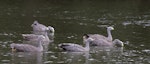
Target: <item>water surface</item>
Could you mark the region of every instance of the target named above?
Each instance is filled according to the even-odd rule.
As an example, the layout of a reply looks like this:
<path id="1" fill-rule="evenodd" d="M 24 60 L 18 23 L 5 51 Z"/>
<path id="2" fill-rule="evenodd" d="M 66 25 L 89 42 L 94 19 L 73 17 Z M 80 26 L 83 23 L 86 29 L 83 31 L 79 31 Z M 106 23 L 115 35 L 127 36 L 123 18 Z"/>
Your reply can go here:
<path id="1" fill-rule="evenodd" d="M 149 48 L 150 42 L 150 35 L 150 5 L 150 1 L 148 0 L 110 0 L 112 1 L 104 0 L 98 0 L 94 1 L 88 0 L 40 0 L 32 0 L 28 1 L 24 0 L 12 0 L 14 1 L 7 0 L 4 0 L 0 1 L 0 53 L 0 63 L 5 64 L 45 64 L 51 63 L 52 64 L 84 64 L 82 63 L 89 64 L 100 64 L 98 63 L 107 64 L 149 64 L 150 62 L 150 46 Z M 32 24 L 34 20 L 38 20 L 41 23 L 47 26 L 50 25 L 54 27 L 56 32 L 55 33 L 55 37 L 54 42 L 49 44 L 48 50 L 47 52 L 39 53 L 13 53 L 9 50 L 11 50 L 9 46 L 12 43 L 22 43 L 23 40 L 21 34 L 26 33 L 31 33 L 32 30 L 31 25 Z M 69 53 L 61 51 L 58 47 L 58 43 L 69 42 L 76 43 L 81 45 L 85 45 L 82 42 L 82 38 L 83 34 L 88 33 L 95 33 L 102 34 L 106 36 L 107 36 L 106 29 L 107 26 L 113 26 L 115 29 L 112 33 L 114 39 L 118 38 L 124 42 L 125 42 L 125 47 L 121 48 L 111 48 L 91 47 L 91 51 L 88 53 Z"/>

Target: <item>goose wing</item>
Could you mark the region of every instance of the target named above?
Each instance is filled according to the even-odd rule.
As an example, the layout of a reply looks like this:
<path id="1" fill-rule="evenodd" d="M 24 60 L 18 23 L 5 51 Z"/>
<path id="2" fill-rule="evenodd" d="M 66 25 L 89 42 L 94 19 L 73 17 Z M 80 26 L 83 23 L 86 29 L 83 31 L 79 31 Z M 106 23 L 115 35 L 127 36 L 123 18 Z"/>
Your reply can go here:
<path id="1" fill-rule="evenodd" d="M 28 40 L 38 40 L 36 39 L 40 36 L 43 36 L 41 35 L 29 34 L 22 34 L 23 38 L 23 39 Z"/>
<path id="2" fill-rule="evenodd" d="M 93 40 L 90 44 L 94 46 L 111 46 L 113 43 L 107 40 L 103 39 L 97 39 Z"/>
<path id="3" fill-rule="evenodd" d="M 40 24 L 36 27 L 39 28 L 39 31 L 45 31 L 49 29 L 50 28 L 48 28 L 44 25 L 42 24 Z"/>
<path id="4" fill-rule="evenodd" d="M 88 36 L 94 39 L 106 39 L 107 41 L 108 38 L 102 35 L 98 34 L 88 34 Z"/>
<path id="5" fill-rule="evenodd" d="M 94 39 L 90 44 L 94 46 L 111 46 L 112 45 L 112 41 L 111 41 L 106 37 L 102 35 L 96 34 L 88 34 L 89 37 L 93 39 Z"/>
<path id="6" fill-rule="evenodd" d="M 14 49 L 19 52 L 29 52 L 38 51 L 38 48 L 34 46 L 26 44 L 14 44 L 14 43 L 9 46 L 13 49 Z"/>
<path id="7" fill-rule="evenodd" d="M 80 45 L 76 44 L 68 43 L 62 43 L 64 44 L 59 44 L 59 45 L 63 50 L 67 51 L 78 52 L 85 51 L 85 48 Z"/>

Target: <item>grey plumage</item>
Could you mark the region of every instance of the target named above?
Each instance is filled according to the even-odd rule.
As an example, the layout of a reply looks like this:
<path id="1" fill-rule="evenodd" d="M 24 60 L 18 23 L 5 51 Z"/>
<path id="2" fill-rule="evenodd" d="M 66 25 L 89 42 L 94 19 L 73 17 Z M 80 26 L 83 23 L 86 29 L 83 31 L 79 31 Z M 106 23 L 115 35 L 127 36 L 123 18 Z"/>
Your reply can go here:
<path id="1" fill-rule="evenodd" d="M 38 36 L 38 46 L 37 47 L 27 44 L 16 44 L 14 43 L 10 44 L 10 46 L 12 49 L 13 52 L 14 50 L 18 52 L 39 52 L 43 51 L 42 41 L 41 43 L 41 41 L 46 37 L 40 36 Z"/>
<path id="2" fill-rule="evenodd" d="M 85 47 L 82 46 L 77 44 L 69 43 L 65 43 L 59 44 L 59 47 L 66 51 L 74 52 L 78 52 L 89 51 L 90 47 L 89 49 L 89 43 L 94 39 L 89 38 L 84 42 L 86 43 Z"/>
<path id="3" fill-rule="evenodd" d="M 47 37 L 47 33 L 46 35 L 41 35 L 29 34 L 22 34 L 24 40 L 31 41 L 38 41 L 38 37 L 41 36 L 42 36 L 46 38 L 42 39 L 43 44 L 45 42 L 50 42 L 50 40 L 48 36 Z"/>
<path id="4" fill-rule="evenodd" d="M 90 45 L 95 46 L 111 46 L 113 44 L 109 42 L 113 42 L 104 36 L 97 34 L 88 34 L 90 38 L 91 38 L 95 39 L 90 43 Z M 84 40 L 86 40 L 85 38 Z"/>
<path id="5" fill-rule="evenodd" d="M 37 40 L 38 36 L 42 36 L 41 35 L 29 34 L 22 34 L 23 39 L 29 41 L 37 41 L 38 39 Z"/>
<path id="6" fill-rule="evenodd" d="M 85 51 L 85 48 L 80 45 L 71 43 L 64 43 L 59 45 L 62 49 L 66 51 L 76 52 L 80 51 L 78 52 Z"/>
<path id="7" fill-rule="evenodd" d="M 115 29 L 112 27 L 107 27 L 107 29 L 108 37 L 102 36 L 104 35 L 94 34 L 86 34 L 82 37 L 89 37 L 93 39 L 93 40 L 90 44 L 93 46 L 112 46 L 123 47 L 124 45 L 124 44 L 121 40 L 117 39 L 114 39 L 114 42 L 110 31 Z M 83 38 L 83 41 L 87 40 L 85 39 L 87 38 Z"/>
<path id="8" fill-rule="evenodd" d="M 94 46 L 112 46 L 113 45 L 112 41 L 113 39 L 110 31 L 115 29 L 112 27 L 107 27 L 107 29 L 108 37 L 102 36 L 104 35 L 96 34 L 88 34 L 84 35 L 84 37 L 88 36 L 93 39 L 94 39 L 90 44 Z M 84 40 L 86 40 L 85 38 Z"/>
<path id="9" fill-rule="evenodd" d="M 19 52 L 38 52 L 41 51 L 37 49 L 37 47 L 27 44 L 13 44 L 15 43 L 11 44 L 11 48 L 14 49 Z"/>
<path id="10" fill-rule="evenodd" d="M 124 44 L 121 40 L 117 39 L 116 38 L 113 42 L 114 46 L 119 47 L 123 47 L 124 45 Z"/>
<path id="11" fill-rule="evenodd" d="M 36 38 L 40 35 L 42 35 L 46 38 L 42 40 L 44 41 L 42 42 L 53 42 L 54 34 L 55 31 L 53 27 L 51 26 L 46 27 L 45 25 L 38 23 L 38 21 L 34 21 L 32 25 L 31 25 L 33 29 L 33 34 L 22 34 L 23 38 L 24 39 L 28 41 L 37 41 L 38 39 Z"/>
<path id="12" fill-rule="evenodd" d="M 49 29 L 44 25 L 37 22 L 39 21 L 34 21 L 32 25 L 30 26 L 33 27 L 33 31 L 45 31 Z"/>

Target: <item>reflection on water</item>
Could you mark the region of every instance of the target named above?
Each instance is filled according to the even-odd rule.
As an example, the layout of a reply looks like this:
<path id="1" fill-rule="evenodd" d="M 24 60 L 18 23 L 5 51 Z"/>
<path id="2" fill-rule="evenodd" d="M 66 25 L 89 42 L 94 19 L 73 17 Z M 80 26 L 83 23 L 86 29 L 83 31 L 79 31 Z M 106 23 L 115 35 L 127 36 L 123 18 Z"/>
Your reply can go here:
<path id="1" fill-rule="evenodd" d="M 92 49 L 91 54 L 93 59 L 95 59 L 94 62 L 95 63 L 96 62 L 97 63 L 102 62 L 100 63 L 105 63 L 109 64 L 114 63 L 120 63 L 120 61 L 118 61 L 122 56 L 123 52 L 123 48 L 121 47 L 92 47 Z"/>
<path id="2" fill-rule="evenodd" d="M 25 53 L 21 52 L 19 53 L 12 53 L 12 56 L 11 63 L 18 64 L 42 64 L 43 62 L 42 63 L 43 57 L 43 53 L 42 52 L 32 53 Z"/>
<path id="3" fill-rule="evenodd" d="M 70 64 L 78 64 L 100 64 L 98 63 L 107 64 L 149 64 L 150 62 L 150 54 L 149 49 L 150 41 L 149 37 L 150 33 L 150 5 L 150 1 L 148 0 L 126 0 L 122 1 L 118 0 L 110 0 L 112 1 L 104 0 L 93 0 L 95 1 L 87 0 L 37 0 L 27 1 L 17 0 L 9 1 L 11 0 L 1 0 L 0 3 L 0 58 L 0 63 L 3 64 L 45 64 L 50 64 L 48 63 L 55 64 L 63 64 L 61 63 Z M 48 26 L 49 25 L 54 27 L 56 31 L 54 41 L 46 46 L 46 50 L 42 53 L 32 53 L 10 53 L 10 46 L 8 46 L 12 43 L 23 43 L 23 40 L 21 34 L 27 34 L 31 33 L 32 27 L 31 29 L 31 24 L 32 24 L 34 20 L 37 20 L 41 23 Z M 125 43 L 125 47 L 121 48 L 105 48 L 97 47 L 91 48 L 91 50 L 88 54 L 84 53 L 80 54 L 72 53 L 60 52 L 58 45 L 62 42 L 73 42 L 78 44 L 83 45 L 82 41 L 82 37 L 84 33 L 98 33 L 104 35 L 106 35 L 106 31 L 105 27 L 108 26 L 113 26 L 115 29 L 112 33 L 114 39 L 118 38 L 119 39 L 128 43 Z"/>
<path id="4" fill-rule="evenodd" d="M 90 60 L 90 56 L 89 52 L 63 52 L 65 53 L 61 53 L 60 58 L 62 57 L 62 60 L 65 62 L 63 63 L 72 64 L 91 64 L 89 60 Z"/>

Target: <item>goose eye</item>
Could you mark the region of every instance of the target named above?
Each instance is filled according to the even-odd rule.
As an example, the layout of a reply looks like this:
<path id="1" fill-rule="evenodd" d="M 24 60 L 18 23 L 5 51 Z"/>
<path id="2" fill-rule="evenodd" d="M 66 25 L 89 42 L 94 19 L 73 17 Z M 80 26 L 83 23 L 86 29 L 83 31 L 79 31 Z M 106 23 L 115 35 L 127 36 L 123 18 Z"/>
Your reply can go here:
<path id="1" fill-rule="evenodd" d="M 36 25 L 38 24 L 33 24 Z"/>

